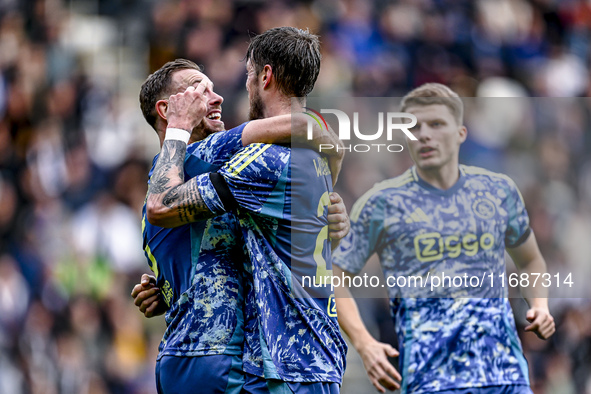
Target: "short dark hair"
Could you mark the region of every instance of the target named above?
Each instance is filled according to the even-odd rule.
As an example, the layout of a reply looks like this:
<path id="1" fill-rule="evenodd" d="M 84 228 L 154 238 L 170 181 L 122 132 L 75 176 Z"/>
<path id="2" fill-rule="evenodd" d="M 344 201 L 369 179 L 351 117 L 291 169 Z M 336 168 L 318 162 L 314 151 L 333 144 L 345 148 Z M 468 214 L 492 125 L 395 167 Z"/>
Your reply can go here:
<path id="1" fill-rule="evenodd" d="M 447 86 L 439 83 L 427 83 L 414 89 L 402 98 L 401 107 L 401 111 L 406 111 L 409 107 L 433 105 L 439 104 L 447 106 L 458 125 L 463 125 L 463 102 L 456 92 Z"/>
<path id="2" fill-rule="evenodd" d="M 195 63 L 189 60 L 180 58 L 173 61 L 168 62 L 148 77 L 142 85 L 140 91 L 139 99 L 142 112 L 144 117 L 149 124 L 156 130 L 156 124 L 157 114 L 155 108 L 156 102 L 161 99 L 175 93 L 171 91 L 172 89 L 171 82 L 173 73 L 179 70 L 188 69 L 194 69 L 202 72 L 202 68 Z"/>
<path id="3" fill-rule="evenodd" d="M 271 66 L 280 91 L 290 97 L 305 97 L 312 91 L 320 70 L 320 64 L 321 58 L 319 37 L 306 31 L 292 27 L 279 27 L 270 29 L 263 33 L 252 38 L 247 51 L 246 60 L 250 60 L 258 76 L 266 64 Z"/>

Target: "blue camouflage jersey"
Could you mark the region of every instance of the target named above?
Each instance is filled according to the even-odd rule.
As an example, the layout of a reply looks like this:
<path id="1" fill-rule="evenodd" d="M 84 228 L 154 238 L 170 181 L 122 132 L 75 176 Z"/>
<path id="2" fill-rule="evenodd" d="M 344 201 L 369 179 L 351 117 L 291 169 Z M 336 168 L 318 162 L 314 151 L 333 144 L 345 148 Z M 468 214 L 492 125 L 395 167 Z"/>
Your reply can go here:
<path id="1" fill-rule="evenodd" d="M 328 238 L 327 208 L 332 187 L 330 171 L 326 160 L 312 150 L 296 148 L 291 149 L 276 145 L 254 144 L 242 150 L 218 172 L 224 183 L 216 182 L 214 176 L 199 176 L 199 192 L 212 212 L 222 214 L 235 205 L 250 258 L 245 271 L 252 275 L 253 288 L 248 291 L 246 298 L 246 314 L 244 371 L 269 379 L 279 379 L 290 382 L 341 382 L 345 366 L 346 345 L 340 333 L 337 321 L 334 295 L 329 285 L 319 279 L 332 273 L 330 244 Z"/>
<path id="2" fill-rule="evenodd" d="M 525 241 L 530 234 L 529 219 L 521 196 L 512 180 L 506 176 L 475 167 L 460 166 L 460 178 L 452 188 L 445 190 L 436 189 L 421 179 L 413 167 L 400 176 L 377 184 L 358 200 L 351 210 L 351 231 L 334 254 L 334 264 L 351 273 L 358 273 L 372 254 L 377 253 L 386 278 L 405 276 L 425 279 L 434 275 L 453 277 L 473 276 L 485 279 L 481 287 L 453 286 L 447 282 L 448 289 L 415 286 L 408 283 L 400 286 L 388 284 L 391 308 L 400 347 L 399 366 L 403 378 L 402 393 L 424 393 L 451 389 L 505 385 L 528 385 L 528 369 L 517 334 L 514 319 L 505 288 L 501 286 L 499 276 L 505 273 L 504 248 L 516 247 Z M 489 275 L 493 275 L 496 281 L 492 287 Z"/>
<path id="3" fill-rule="evenodd" d="M 146 220 L 146 207 L 144 203 L 142 226 L 144 249 L 150 267 L 155 275 L 164 300 L 169 308 L 165 317 L 167 327 L 159 347 L 158 359 L 165 355 L 184 356 L 219 355 L 241 355 L 244 340 L 243 329 L 243 284 L 242 263 L 246 257 L 241 243 L 236 242 L 235 234 L 240 234 L 237 219 L 232 213 L 205 221 L 185 225 L 174 228 L 163 228 L 152 225 Z M 241 136 L 245 124 L 231 130 L 216 133 L 203 140 L 188 146 L 184 164 L 185 180 L 218 169 L 242 147 Z M 151 177 L 158 156 L 155 156 L 150 173 Z"/>

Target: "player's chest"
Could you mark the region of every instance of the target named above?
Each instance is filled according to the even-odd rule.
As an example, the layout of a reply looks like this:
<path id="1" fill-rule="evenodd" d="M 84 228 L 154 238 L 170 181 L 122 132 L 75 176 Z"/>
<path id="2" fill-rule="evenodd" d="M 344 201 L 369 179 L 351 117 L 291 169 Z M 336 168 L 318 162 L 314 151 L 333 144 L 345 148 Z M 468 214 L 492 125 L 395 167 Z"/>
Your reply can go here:
<path id="1" fill-rule="evenodd" d="M 445 257 L 457 258 L 461 255 L 473 256 L 481 251 L 485 251 L 502 244 L 508 221 L 507 213 L 503 206 L 503 200 L 486 193 L 470 192 L 464 192 L 448 196 L 443 196 L 427 194 L 417 194 L 389 207 L 390 211 L 384 223 L 385 233 L 389 247 L 404 251 L 415 250 L 414 254 L 420 261 L 433 261 Z"/>

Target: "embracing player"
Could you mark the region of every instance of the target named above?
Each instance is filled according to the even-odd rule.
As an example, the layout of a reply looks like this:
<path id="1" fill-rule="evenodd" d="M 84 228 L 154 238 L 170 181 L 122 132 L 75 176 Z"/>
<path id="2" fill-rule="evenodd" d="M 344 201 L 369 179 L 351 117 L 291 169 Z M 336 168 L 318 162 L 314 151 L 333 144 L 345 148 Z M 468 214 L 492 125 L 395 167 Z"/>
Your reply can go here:
<path id="1" fill-rule="evenodd" d="M 255 144 L 241 150 L 217 172 L 201 175 L 185 182 L 181 175 L 187 142 L 171 134 L 171 141 L 165 140 L 163 147 L 168 153 L 159 157 L 151 181 L 159 186 L 148 193 L 149 220 L 174 221 L 181 217 L 197 221 L 235 210 L 248 248 L 249 260 L 244 269 L 252 275 L 246 297 L 244 368 L 246 375 L 245 390 L 338 393 L 345 365 L 346 344 L 340 334 L 330 287 L 325 285 L 323 293 L 309 297 L 301 293 L 296 275 L 291 275 L 292 259 L 298 262 L 297 266 L 316 274 L 318 267 L 330 271 L 330 243 L 326 231 L 329 226 L 326 217 L 333 180 L 329 170 L 316 173 L 312 159 L 327 164 L 318 154 L 309 149 L 301 153 L 301 165 L 294 160 L 296 150 L 277 145 Z M 270 30 L 252 39 L 247 54 L 248 88 L 252 118 L 292 113 L 292 98 L 297 98 L 301 109 L 318 76 L 320 61 L 318 37 L 299 29 L 284 27 Z M 190 130 L 206 113 L 202 86 L 169 97 L 169 107 L 180 110 L 174 121 L 169 116 L 169 128 Z M 291 248 L 292 229 L 314 238 L 314 248 Z M 296 212 L 294 199 L 316 197 L 304 212 Z M 299 61 L 285 62 L 285 54 L 296 57 Z M 304 163 L 306 171 L 297 171 Z"/>
<path id="2" fill-rule="evenodd" d="M 236 220 L 231 213 L 200 223 L 186 224 L 173 228 L 165 228 L 167 223 L 150 224 L 146 219 L 146 206 L 142 224 L 145 252 L 155 276 L 152 284 L 147 274 L 142 277 L 143 284 L 137 285 L 132 293 L 146 317 L 166 312 L 167 327 L 159 349 L 156 373 L 158 392 L 194 393 L 194 382 L 200 382 L 200 389 L 206 392 L 240 393 L 244 381 L 242 361 L 244 339 L 243 330 L 244 277 L 241 263 L 247 259 Z M 233 154 L 251 142 L 291 142 L 292 128 L 304 137 L 307 120 L 290 115 L 251 121 L 226 132 L 221 117 L 222 97 L 213 92 L 213 85 L 208 84 L 203 93 L 206 104 L 206 118 L 192 129 L 183 169 L 186 179 L 220 168 Z M 156 130 L 162 147 L 170 115 L 168 100 L 169 96 L 208 80 L 195 63 L 184 59 L 178 59 L 166 64 L 147 78 L 140 91 L 140 103 L 147 122 Z M 152 191 L 157 190 L 158 185 L 151 184 Z M 331 138 L 331 134 L 323 134 L 323 138 Z"/>
<path id="3" fill-rule="evenodd" d="M 185 182 L 183 171 L 187 137 L 180 129 L 192 130 L 208 112 L 206 102 L 207 84 L 201 83 L 170 97 L 167 103 L 167 129 L 162 151 L 155 165 L 147 198 L 147 218 L 154 223 L 171 227 L 221 214 L 236 205 L 246 213 L 238 216 L 242 232 L 247 241 L 250 262 L 245 270 L 252 275 L 246 297 L 244 369 L 247 373 L 246 391 L 259 392 L 286 390 L 301 392 L 307 390 L 338 391 L 344 367 L 345 345 L 338 330 L 334 309 L 334 298 L 328 292 L 310 302 L 300 301 L 292 294 L 290 269 L 292 209 L 290 149 L 274 145 L 253 145 L 240 152 L 218 172 L 200 176 Z M 272 29 L 253 39 L 248 53 L 249 81 L 248 86 L 252 117 L 291 114 L 291 98 L 308 95 L 318 75 L 320 57 L 317 37 L 295 28 Z M 303 156 L 313 154 L 313 158 L 326 167 L 321 176 L 310 179 L 306 186 L 322 191 L 313 208 L 306 212 L 308 229 L 315 238 L 316 250 L 296 252 L 293 256 L 302 260 L 309 269 L 316 269 L 318 256 L 326 262 L 325 269 L 330 269 L 330 245 L 326 231 L 329 227 L 326 217 L 333 180 L 325 160 L 309 150 Z M 195 102 L 201 106 L 200 118 L 196 118 Z M 282 65 L 287 56 L 299 59 Z M 202 196 L 209 199 L 211 209 L 204 204 Z M 306 174 L 314 168 L 310 162 Z M 238 183 L 230 186 L 230 177 Z M 226 205 L 215 199 L 222 197 Z"/>

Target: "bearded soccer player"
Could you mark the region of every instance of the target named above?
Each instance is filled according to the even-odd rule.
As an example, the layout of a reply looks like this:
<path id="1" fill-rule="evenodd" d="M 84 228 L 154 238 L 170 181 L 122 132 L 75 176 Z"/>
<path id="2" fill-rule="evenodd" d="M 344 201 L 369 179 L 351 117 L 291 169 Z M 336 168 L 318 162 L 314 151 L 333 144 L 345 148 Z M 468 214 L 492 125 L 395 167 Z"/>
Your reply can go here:
<path id="1" fill-rule="evenodd" d="M 198 176 L 186 182 L 180 175 L 187 146 L 184 140 L 171 140 L 163 146 L 169 152 L 159 157 L 152 179 L 153 184 L 158 186 L 148 193 L 148 219 L 175 225 L 186 219 L 198 221 L 235 211 L 248 249 L 249 261 L 245 268 L 253 285 L 247 292 L 246 301 L 244 367 L 246 374 L 245 391 L 338 393 L 345 365 L 346 345 L 339 332 L 333 295 L 329 286 L 320 286 L 315 294 L 306 294 L 301 285 L 301 276 L 305 273 L 314 275 L 330 273 L 330 244 L 327 234 L 328 224 L 326 216 L 333 179 L 325 159 L 312 150 L 265 144 L 254 144 L 240 151 L 218 171 Z M 248 87 L 252 118 L 266 117 L 292 113 L 292 99 L 296 98 L 301 110 L 318 76 L 320 58 L 318 37 L 294 28 L 284 27 L 270 30 L 252 39 L 247 54 Z M 174 119 L 169 118 L 169 127 L 190 130 L 207 111 L 203 103 L 203 87 L 198 86 L 170 97 L 169 105 L 178 112 Z M 292 247 L 292 239 L 297 239 L 297 247 Z"/>
<path id="2" fill-rule="evenodd" d="M 149 316 L 166 311 L 167 328 L 159 349 L 156 374 L 158 392 L 163 393 L 193 393 L 197 382 L 203 392 L 240 393 L 244 380 L 242 362 L 244 337 L 243 332 L 243 285 L 242 262 L 248 258 L 245 254 L 235 218 L 231 213 L 204 222 L 166 228 L 146 222 L 146 209 L 144 205 L 143 233 L 145 252 L 158 287 L 148 284 L 136 286 L 131 294 L 146 305 L 145 314 Z M 231 130 L 224 131 L 224 124 L 221 120 L 221 106 L 223 99 L 213 91 L 213 87 L 197 65 L 187 60 L 178 59 L 168 63 L 147 78 L 141 89 L 140 102 L 145 118 L 158 134 L 161 146 L 165 145 L 169 113 L 168 96 L 204 82 L 203 92 L 206 114 L 202 122 L 190 129 L 188 152 L 184 161 L 183 176 L 189 178 L 218 168 L 243 146 L 255 141 L 290 142 L 292 124 L 304 134 L 306 130 L 305 121 L 298 127 L 298 119 L 287 116 L 251 121 Z"/>
<path id="3" fill-rule="evenodd" d="M 425 278 L 443 273 L 459 276 L 505 275 L 505 249 L 523 274 L 544 274 L 546 266 L 531 228 L 523 200 L 514 182 L 506 175 L 459 164 L 459 150 L 468 133 L 463 124 L 463 103 L 455 92 L 442 84 L 426 84 L 410 92 L 402 101 L 402 111 L 416 115 L 417 123 L 411 130 L 417 141 L 408 141 L 408 147 L 414 166 L 398 177 L 378 183 L 357 201 L 351 211 L 351 230 L 334 254 L 335 274 L 341 276 L 339 268 L 351 274 L 357 274 L 373 254 L 377 252 L 385 277 Z M 522 351 L 505 287 L 488 285 L 476 290 L 458 289 L 458 294 L 439 288 L 432 293 L 420 287 L 389 287 L 390 305 L 398 339 L 400 377 L 386 357 L 398 355 L 395 349 L 372 338 L 361 320 L 355 302 L 347 288 L 337 289 L 339 322 L 362 357 L 371 381 L 378 390 L 401 388 L 402 393 L 480 394 L 507 393 L 530 393 L 527 363 Z M 546 340 L 556 330 L 548 308 L 547 288 L 539 286 L 527 289 L 526 300 L 530 306 L 525 318 L 531 323 L 525 328 Z"/>

